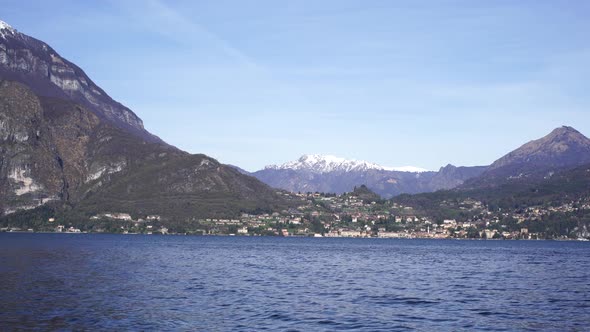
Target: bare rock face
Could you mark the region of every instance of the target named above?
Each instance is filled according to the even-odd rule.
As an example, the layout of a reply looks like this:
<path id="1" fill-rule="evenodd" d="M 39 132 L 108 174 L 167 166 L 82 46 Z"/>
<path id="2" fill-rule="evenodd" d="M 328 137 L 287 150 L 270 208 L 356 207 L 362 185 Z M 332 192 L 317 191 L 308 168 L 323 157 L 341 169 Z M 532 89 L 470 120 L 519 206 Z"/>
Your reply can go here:
<path id="1" fill-rule="evenodd" d="M 147 141 L 99 117 L 82 106 L 67 100 L 38 96 L 22 83 L 10 81 L 0 81 L 0 216 L 34 208 L 49 202 L 66 204 L 82 214 L 95 214 L 115 211 L 143 215 L 155 214 L 170 218 L 179 218 L 186 220 L 199 216 L 227 216 L 262 208 L 268 210 L 281 200 L 274 190 L 255 179 L 204 155 L 191 155 L 166 144 Z"/>
<path id="2" fill-rule="evenodd" d="M 159 139 L 145 130 L 141 119 L 129 109 L 112 99 L 99 87 L 78 67 L 62 57 L 54 50 L 43 42 L 19 32 L 0 20 L 0 77 L 26 83 L 37 95 L 50 97 L 67 98 L 75 101 L 86 107 L 100 118 L 106 119 L 118 126 L 129 130 L 149 140 L 158 141 Z"/>
<path id="3" fill-rule="evenodd" d="M 0 81 L 0 193 L 2 208 L 5 214 L 20 210 L 33 208 L 51 201 L 66 201 L 79 199 L 81 188 L 90 180 L 125 169 L 126 161 L 120 162 L 123 157 L 108 150 L 106 154 L 92 150 L 93 142 L 102 129 L 111 128 L 107 131 L 119 131 L 113 125 L 104 125 L 96 115 L 82 107 L 70 102 L 59 99 L 37 96 L 26 86 L 18 82 Z M 100 174 L 92 174 L 92 169 L 101 169 Z"/>
<path id="4" fill-rule="evenodd" d="M 6 213 L 21 209 L 28 209 L 62 197 L 63 182 L 59 162 L 50 141 L 50 132 L 43 119 L 43 112 L 40 100 L 28 89 L 22 85 L 3 81 L 0 85 L 0 157 L 0 193 L 1 199 L 0 204 Z"/>

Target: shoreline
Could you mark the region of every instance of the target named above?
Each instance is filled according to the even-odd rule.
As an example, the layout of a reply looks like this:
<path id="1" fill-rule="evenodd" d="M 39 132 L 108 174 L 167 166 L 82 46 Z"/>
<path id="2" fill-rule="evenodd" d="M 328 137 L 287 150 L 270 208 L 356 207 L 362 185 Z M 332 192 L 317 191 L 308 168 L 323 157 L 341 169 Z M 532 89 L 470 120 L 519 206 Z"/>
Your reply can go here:
<path id="1" fill-rule="evenodd" d="M 497 239 L 467 238 L 451 238 L 417 237 L 394 238 L 372 237 L 342 237 L 310 236 L 279 236 L 257 235 L 214 234 L 182 234 L 178 233 L 170 234 L 156 234 L 134 233 L 118 233 L 96 232 L 55 232 L 37 231 L 33 232 L 27 231 L 2 231 L 0 234 L 59 234 L 70 235 L 74 234 L 85 235 L 127 235 L 131 236 L 135 235 L 146 236 L 182 236 L 205 237 L 227 237 L 250 238 L 258 237 L 279 238 L 303 238 L 326 239 L 366 239 L 389 240 L 448 240 L 471 241 L 542 241 L 581 242 L 590 242 L 590 239 L 582 238 L 575 239 L 571 238 L 528 239 Z"/>

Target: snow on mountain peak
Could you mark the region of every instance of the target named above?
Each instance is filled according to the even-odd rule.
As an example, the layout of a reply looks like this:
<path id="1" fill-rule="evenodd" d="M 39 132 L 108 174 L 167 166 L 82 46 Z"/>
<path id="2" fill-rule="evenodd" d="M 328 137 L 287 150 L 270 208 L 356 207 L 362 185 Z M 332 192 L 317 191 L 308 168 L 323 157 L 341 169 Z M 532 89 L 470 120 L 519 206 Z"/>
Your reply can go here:
<path id="1" fill-rule="evenodd" d="M 271 165 L 264 168 L 269 169 L 273 169 L 282 170 L 286 169 L 297 170 L 307 170 L 315 173 L 342 172 L 377 170 L 409 172 L 425 172 L 429 170 L 411 166 L 395 167 L 384 167 L 377 164 L 365 161 L 361 161 L 352 159 L 347 159 L 330 155 L 309 154 L 301 156 L 298 160 L 285 163 L 281 165 Z"/>
<path id="2" fill-rule="evenodd" d="M 0 21 L 0 30 L 3 29 L 13 29 L 10 25 L 5 22 L 1 20 Z"/>
<path id="3" fill-rule="evenodd" d="M 17 31 L 11 26 L 5 22 L 1 20 L 0 21 L 0 36 L 4 38 L 6 33 L 13 34 Z"/>

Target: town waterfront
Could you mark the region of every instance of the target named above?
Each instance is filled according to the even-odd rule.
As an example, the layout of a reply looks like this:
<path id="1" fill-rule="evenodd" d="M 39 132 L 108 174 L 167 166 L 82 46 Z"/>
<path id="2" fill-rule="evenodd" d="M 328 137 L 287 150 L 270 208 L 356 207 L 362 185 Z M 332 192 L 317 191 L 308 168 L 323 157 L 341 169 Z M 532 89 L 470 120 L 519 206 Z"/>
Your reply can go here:
<path id="1" fill-rule="evenodd" d="M 130 330 L 297 330 L 301 331 L 332 330 L 388 331 L 399 330 L 586 330 L 590 319 L 590 242 L 526 241 L 472 241 L 438 240 L 250 237 L 197 237 L 133 235 L 0 233 L 0 329 Z"/>

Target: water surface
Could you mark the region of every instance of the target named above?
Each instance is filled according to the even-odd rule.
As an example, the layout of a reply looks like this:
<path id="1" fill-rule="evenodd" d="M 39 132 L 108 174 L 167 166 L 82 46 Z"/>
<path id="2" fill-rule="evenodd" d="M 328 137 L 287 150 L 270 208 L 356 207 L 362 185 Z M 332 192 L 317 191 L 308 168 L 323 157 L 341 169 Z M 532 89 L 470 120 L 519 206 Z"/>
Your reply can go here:
<path id="1" fill-rule="evenodd" d="M 448 330 L 565 330 L 578 331 L 590 329 L 590 242 L 522 241 L 485 241 L 239 237 L 205 237 L 71 234 L 17 234 L 1 233 L 0 238 L 0 330 L 23 328 L 81 330 L 199 330 L 208 331 L 271 330 L 312 331 L 357 330 L 361 331 Z"/>

